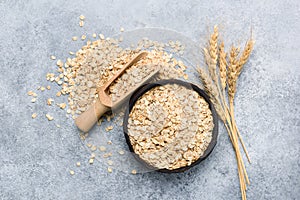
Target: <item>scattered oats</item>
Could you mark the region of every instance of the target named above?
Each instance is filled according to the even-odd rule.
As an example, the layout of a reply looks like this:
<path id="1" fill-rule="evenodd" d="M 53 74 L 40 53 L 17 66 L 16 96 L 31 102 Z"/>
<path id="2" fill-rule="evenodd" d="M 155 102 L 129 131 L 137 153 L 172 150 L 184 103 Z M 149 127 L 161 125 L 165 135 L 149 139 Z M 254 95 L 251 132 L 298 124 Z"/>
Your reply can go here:
<path id="1" fill-rule="evenodd" d="M 46 114 L 47 119 L 50 121 L 52 121 L 54 119 L 50 114 Z"/>
<path id="2" fill-rule="evenodd" d="M 113 129 L 113 126 L 108 126 L 106 129 L 106 131 L 109 131 Z"/>
<path id="3" fill-rule="evenodd" d="M 89 164 L 93 164 L 94 162 L 94 158 L 90 158 L 89 160 Z"/>
<path id="4" fill-rule="evenodd" d="M 81 131 L 80 135 L 80 139 L 84 141 L 88 135 L 88 133 L 82 133 Z"/>
<path id="5" fill-rule="evenodd" d="M 52 105 L 52 102 L 55 101 L 51 98 L 50 98 L 48 99 L 47 100 L 47 105 Z"/>
<path id="6" fill-rule="evenodd" d="M 36 98 L 32 98 L 31 101 L 33 103 L 35 103 L 37 99 Z"/>
<path id="7" fill-rule="evenodd" d="M 87 144 L 86 143 L 87 147 L 91 148 L 92 146 L 92 144 L 88 143 Z"/>
<path id="8" fill-rule="evenodd" d="M 92 146 L 91 149 L 91 151 L 96 151 L 97 149 L 97 147 L 96 146 Z"/>
<path id="9" fill-rule="evenodd" d="M 98 127 L 99 126 L 102 124 L 103 120 L 103 118 L 100 118 L 97 123 Z"/>
<path id="10" fill-rule="evenodd" d="M 106 115 L 106 118 L 109 123 L 111 120 L 111 115 Z"/>
<path id="11" fill-rule="evenodd" d="M 93 153 L 91 154 L 91 158 L 95 158 L 96 155 Z"/>
<path id="12" fill-rule="evenodd" d="M 73 41 L 77 41 L 78 38 L 75 36 L 73 37 L 72 38 Z"/>
<path id="13" fill-rule="evenodd" d="M 76 173 L 72 170 L 71 170 L 68 172 L 72 175 L 74 175 Z"/>
<path id="14" fill-rule="evenodd" d="M 74 55 L 75 53 L 71 51 L 69 53 L 70 55 Z"/>
<path id="15" fill-rule="evenodd" d="M 84 21 L 80 21 L 79 24 L 80 27 L 83 27 L 84 25 Z"/>
<path id="16" fill-rule="evenodd" d="M 137 172 L 134 168 L 131 172 L 131 173 L 135 175 Z"/>
<path id="17" fill-rule="evenodd" d="M 112 173 L 112 168 L 108 167 L 107 171 L 110 173 Z"/>
<path id="18" fill-rule="evenodd" d="M 48 85 L 46 88 L 49 90 L 52 88 Z"/>
<path id="19" fill-rule="evenodd" d="M 111 145 L 112 143 L 113 142 L 109 140 L 107 143 L 107 144 Z"/>
<path id="20" fill-rule="evenodd" d="M 110 151 L 109 153 L 103 154 L 104 159 L 105 158 L 113 156 L 112 155 L 112 153 Z"/>
<path id="21" fill-rule="evenodd" d="M 71 109 L 67 109 L 67 113 L 70 114 L 71 113 Z"/>
<path id="22" fill-rule="evenodd" d="M 92 37 L 95 38 L 97 37 L 97 34 L 95 33 L 93 33 Z"/>
<path id="23" fill-rule="evenodd" d="M 33 96 L 33 94 L 36 94 L 32 91 L 28 91 L 27 94 L 29 96 Z"/>
<path id="24" fill-rule="evenodd" d="M 62 127 L 58 124 L 56 124 L 56 127 L 58 128 Z"/>
<path id="25" fill-rule="evenodd" d="M 119 153 L 120 155 L 124 155 L 126 153 L 122 150 L 120 150 Z"/>
<path id="26" fill-rule="evenodd" d="M 79 163 L 78 161 L 76 164 L 77 167 L 80 167 L 81 165 L 80 161 Z"/>
<path id="27" fill-rule="evenodd" d="M 86 35 L 82 35 L 81 38 L 81 40 L 85 40 L 86 39 Z"/>
<path id="28" fill-rule="evenodd" d="M 66 103 L 59 103 L 61 104 L 57 104 L 61 109 L 65 109 L 66 107 Z"/>
<path id="29" fill-rule="evenodd" d="M 124 28 L 122 26 L 120 29 L 120 32 L 124 32 Z"/>
<path id="30" fill-rule="evenodd" d="M 56 64 L 57 66 L 62 67 L 63 67 L 64 63 L 59 59 Z"/>
<path id="31" fill-rule="evenodd" d="M 60 97 L 61 95 L 61 91 L 58 91 L 56 94 L 57 97 Z"/>
<path id="32" fill-rule="evenodd" d="M 99 34 L 100 39 L 102 40 L 106 39 L 105 38 L 103 34 Z"/>
<path id="33" fill-rule="evenodd" d="M 52 56 L 49 57 L 53 60 L 57 59 L 56 58 L 56 57 L 52 55 Z"/>
<path id="34" fill-rule="evenodd" d="M 34 119 L 37 117 L 37 113 L 33 113 L 32 116 L 33 120 Z"/>
<path id="35" fill-rule="evenodd" d="M 106 151 L 106 147 L 102 146 L 101 147 L 100 145 L 99 150 L 103 152 Z"/>
<path id="36" fill-rule="evenodd" d="M 107 161 L 108 165 L 112 166 L 113 165 L 113 161 L 111 160 L 109 160 Z"/>
<path id="37" fill-rule="evenodd" d="M 85 16 L 84 15 L 80 15 L 79 18 L 81 20 L 85 20 Z"/>
<path id="38" fill-rule="evenodd" d="M 186 81 L 188 79 L 188 75 L 186 74 L 185 73 L 183 77 Z"/>

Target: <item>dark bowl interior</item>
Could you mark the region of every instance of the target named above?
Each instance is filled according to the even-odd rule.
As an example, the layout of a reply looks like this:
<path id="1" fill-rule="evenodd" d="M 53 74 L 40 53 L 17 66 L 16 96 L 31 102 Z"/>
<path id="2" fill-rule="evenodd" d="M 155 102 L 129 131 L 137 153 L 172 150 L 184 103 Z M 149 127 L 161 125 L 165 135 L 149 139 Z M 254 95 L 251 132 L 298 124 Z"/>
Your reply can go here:
<path id="1" fill-rule="evenodd" d="M 127 108 L 125 112 L 123 126 L 124 135 L 130 151 L 134 153 L 133 154 L 137 160 L 144 164 L 147 168 L 166 173 L 173 173 L 182 172 L 187 170 L 194 166 L 199 164 L 202 161 L 208 157 L 214 148 L 217 142 L 218 130 L 218 120 L 216 112 L 213 105 L 209 99 L 209 98 L 206 93 L 197 86 L 193 84 L 179 80 L 175 79 L 170 79 L 168 80 L 161 80 L 154 83 L 152 83 L 146 84 L 142 86 L 135 91 L 130 98 L 129 102 L 129 106 Z M 131 111 L 136 101 L 145 93 L 155 87 L 165 85 L 167 84 L 177 84 L 185 87 L 189 89 L 192 89 L 197 92 L 200 96 L 204 98 L 209 105 L 210 108 L 212 113 L 214 126 L 212 134 L 212 139 L 209 145 L 202 156 L 197 160 L 194 162 L 189 166 L 187 166 L 172 170 L 155 168 L 147 163 L 136 154 L 135 154 L 131 143 L 128 134 L 128 124 L 129 114 Z"/>

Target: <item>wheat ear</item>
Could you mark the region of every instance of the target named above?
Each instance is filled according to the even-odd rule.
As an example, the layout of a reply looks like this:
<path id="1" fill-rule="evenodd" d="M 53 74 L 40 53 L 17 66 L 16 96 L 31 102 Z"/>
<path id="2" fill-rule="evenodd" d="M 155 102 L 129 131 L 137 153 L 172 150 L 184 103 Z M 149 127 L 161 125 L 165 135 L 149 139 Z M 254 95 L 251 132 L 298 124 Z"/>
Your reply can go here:
<path id="1" fill-rule="evenodd" d="M 227 68 L 226 55 L 224 48 L 224 42 L 221 42 L 219 49 L 219 70 L 221 86 L 222 90 L 224 91 L 226 87 L 226 72 Z"/>
<path id="2" fill-rule="evenodd" d="M 234 77 L 231 77 L 232 80 L 230 81 L 232 86 L 231 85 L 232 89 L 230 92 L 230 106 L 232 110 L 230 111 L 232 119 L 233 126 L 235 127 L 235 130 L 242 145 L 244 151 L 249 162 L 250 164 L 251 162 L 251 161 L 247 150 L 240 134 L 237 128 L 234 116 L 233 105 L 233 101 L 236 88 L 237 81 L 240 74 L 244 65 L 248 60 L 253 49 L 254 44 L 254 40 L 252 38 L 247 41 L 247 42 L 241 56 L 236 63 L 236 70 L 235 71 L 233 67 L 231 74 Z M 234 58 L 231 58 L 231 63 L 232 61 L 233 65 L 235 64 L 235 62 Z M 236 71 L 235 74 L 233 73 Z M 234 52 L 230 53 L 233 54 L 233 53 Z"/>
<path id="3" fill-rule="evenodd" d="M 219 46 L 219 68 L 220 80 L 222 88 L 222 94 L 223 96 L 221 98 L 223 101 L 225 108 L 224 107 L 225 113 L 226 118 L 229 113 L 230 115 L 230 110 L 229 110 L 227 105 L 226 104 L 225 97 L 226 79 L 226 71 L 227 66 L 226 55 L 227 55 L 225 52 L 224 42 L 222 41 Z M 231 123 L 234 124 L 234 128 L 235 128 L 241 143 L 244 151 L 249 162 L 251 162 L 249 155 L 242 138 L 238 130 L 235 122 Z M 244 55 L 245 53 L 245 49 L 243 53 Z"/>
<path id="4" fill-rule="evenodd" d="M 229 65 L 227 73 L 228 81 L 228 91 L 229 99 L 233 101 L 236 90 L 236 85 L 237 75 L 236 77 L 237 71 L 237 57 L 239 52 L 239 48 L 232 46 L 230 50 L 229 61 Z"/>
<path id="5" fill-rule="evenodd" d="M 214 29 L 214 31 L 211 35 L 209 39 L 208 47 L 206 48 L 204 48 L 205 59 L 207 64 L 208 64 L 209 73 L 213 81 L 217 84 L 218 84 L 218 81 L 216 69 L 218 57 L 218 28 L 215 24 Z"/>
<path id="6" fill-rule="evenodd" d="M 206 63 L 208 64 L 208 68 L 210 75 L 218 90 L 219 94 L 220 102 L 220 106 L 223 108 L 225 116 L 227 113 L 228 106 L 226 104 L 225 98 L 224 91 L 222 84 L 225 84 L 226 87 L 226 54 L 224 52 L 224 47 L 222 56 L 225 58 L 222 61 L 225 59 L 225 63 L 223 62 L 225 65 L 221 66 L 223 67 L 223 75 L 225 74 L 225 76 L 223 76 L 223 80 L 221 80 L 220 73 L 217 73 L 217 69 L 216 71 L 218 59 L 220 59 L 218 44 L 218 34 L 219 36 L 218 29 L 218 28 L 215 24 L 214 28 L 214 32 L 210 35 L 209 42 L 207 49 L 205 48 L 204 47 L 204 52 Z M 225 68 L 225 72 L 224 72 L 224 66 Z M 220 83 L 221 81 L 221 85 L 220 87 Z M 224 81 L 225 78 L 225 83 Z M 223 94 L 222 92 L 223 89 Z"/>
<path id="7" fill-rule="evenodd" d="M 207 93 L 217 112 L 220 118 L 223 122 L 226 122 L 226 118 L 225 117 L 223 107 L 222 109 L 218 96 L 219 98 L 219 95 L 217 87 L 213 82 L 211 78 L 205 71 L 205 70 L 199 67 L 198 66 L 198 70 L 200 78 L 202 81 L 204 88 L 205 92 Z"/>
<path id="8" fill-rule="evenodd" d="M 240 58 L 238 61 L 237 70 L 237 74 L 236 77 L 237 75 L 237 79 L 240 74 L 244 65 L 248 60 L 253 49 L 253 47 L 255 42 L 251 37 L 251 39 L 247 41 L 247 42 Z"/>
<path id="9" fill-rule="evenodd" d="M 212 61 L 212 62 L 215 66 L 217 64 L 218 54 L 217 55 L 218 47 L 218 43 L 217 45 L 218 39 L 218 28 L 215 24 L 214 29 L 214 31 L 212 35 L 210 36 L 209 45 L 209 51 Z"/>

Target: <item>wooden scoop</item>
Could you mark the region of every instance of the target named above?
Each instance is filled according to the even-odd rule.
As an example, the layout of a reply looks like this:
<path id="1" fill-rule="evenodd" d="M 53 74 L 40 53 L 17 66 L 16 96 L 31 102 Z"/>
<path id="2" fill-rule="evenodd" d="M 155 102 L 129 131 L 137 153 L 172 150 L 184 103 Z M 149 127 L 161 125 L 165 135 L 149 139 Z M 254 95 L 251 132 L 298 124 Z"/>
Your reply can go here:
<path id="1" fill-rule="evenodd" d="M 151 73 L 146 77 L 138 84 L 124 95 L 124 96 L 119 98 L 116 102 L 112 102 L 111 98 L 108 93 L 108 89 L 111 84 L 119 77 L 130 67 L 148 54 L 146 51 L 142 51 L 144 52 L 141 52 L 137 55 L 128 63 L 121 69 L 119 70 L 117 74 L 116 74 L 101 87 L 97 88 L 98 94 L 98 98 L 97 98 L 95 103 L 88 108 L 88 109 L 75 119 L 75 122 L 77 126 L 80 130 L 84 132 L 88 132 L 94 125 L 99 119 L 102 115 L 112 108 L 116 108 L 120 106 L 135 90 L 145 83 L 150 79 L 156 74 L 157 74 L 159 70 L 156 70 Z"/>

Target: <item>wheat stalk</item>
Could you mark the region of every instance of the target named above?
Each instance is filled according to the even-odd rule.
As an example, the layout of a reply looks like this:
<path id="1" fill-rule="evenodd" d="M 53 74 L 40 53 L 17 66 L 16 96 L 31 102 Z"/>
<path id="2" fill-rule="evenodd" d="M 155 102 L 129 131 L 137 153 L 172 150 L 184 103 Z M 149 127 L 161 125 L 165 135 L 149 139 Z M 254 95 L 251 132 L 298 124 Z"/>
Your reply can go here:
<path id="1" fill-rule="evenodd" d="M 219 116 L 223 122 L 230 138 L 237 160 L 238 172 L 242 197 L 243 200 L 246 200 L 246 196 L 247 184 L 250 184 L 239 146 L 239 140 L 250 163 L 249 156 L 236 124 L 234 116 L 234 106 L 233 104 L 236 91 L 236 86 L 238 78 L 242 70 L 243 66 L 247 61 L 253 49 L 254 41 L 252 38 L 248 40 L 240 57 L 238 56 L 241 49 L 232 46 L 228 55 L 229 61 L 226 60 L 227 56 L 225 51 L 224 42 L 221 42 L 218 46 L 218 30 L 217 26 L 214 26 L 214 32 L 210 35 L 207 47 L 203 49 L 204 51 L 204 57 L 209 70 L 207 74 L 204 69 L 198 68 L 199 75 L 202 81 L 204 88 L 215 108 Z M 225 91 L 227 85 L 228 90 L 229 108 L 226 102 L 226 98 Z M 219 70 L 217 74 L 217 63 L 219 63 Z"/>
<path id="2" fill-rule="evenodd" d="M 247 51 L 244 51 L 241 57 L 242 58 L 238 60 L 239 48 L 232 46 L 230 50 L 229 60 L 229 64 L 227 78 L 228 76 L 228 89 L 229 101 L 230 113 L 232 125 L 234 128 L 232 134 L 234 141 L 235 144 L 238 150 L 237 158 L 238 162 L 238 166 L 239 171 L 240 181 L 242 196 L 243 199 L 246 199 L 246 195 L 245 190 L 246 190 L 246 186 L 245 179 L 249 185 L 249 182 L 250 184 L 248 177 L 243 161 L 240 154 L 239 148 L 237 142 L 237 138 L 239 138 L 246 154 L 249 161 L 250 163 L 250 160 L 247 152 L 241 137 L 236 127 L 236 124 L 234 116 L 234 107 L 233 103 L 234 99 L 234 96 L 236 92 L 236 85 L 238 77 L 243 65 L 240 65 L 240 63 L 243 63 L 245 58 L 246 58 Z"/>
<path id="3" fill-rule="evenodd" d="M 234 131 L 234 128 L 232 127 L 232 123 L 229 117 L 225 114 L 226 112 L 223 107 L 222 107 L 219 99 L 219 95 L 217 87 L 212 81 L 210 76 L 206 73 L 204 69 L 203 69 L 199 67 L 198 68 L 199 75 L 203 83 L 204 89 L 209 96 L 212 103 L 213 103 L 220 118 L 224 123 L 236 154 L 236 156 L 238 164 L 238 170 L 241 187 L 241 191 L 243 199 L 245 199 L 245 187 L 246 189 L 245 179 L 249 182 L 248 178 L 240 152 L 238 145 L 237 138 L 238 138 Z"/>
<path id="4" fill-rule="evenodd" d="M 204 48 L 204 52 L 205 60 L 208 66 L 209 73 L 218 90 L 219 95 L 220 99 L 220 104 L 219 106 L 223 108 L 225 117 L 226 117 L 227 113 L 228 107 L 226 104 L 225 98 L 223 94 L 222 96 L 222 92 L 220 86 L 218 74 L 216 69 L 217 67 L 217 62 L 219 57 L 218 44 L 218 38 L 219 32 L 218 34 L 218 29 L 217 25 L 215 25 L 213 34 L 210 35 L 208 46 L 207 48 Z M 226 73 L 225 75 L 225 86 L 226 84 Z M 221 81 L 221 84 L 224 84 L 224 82 Z M 226 70 L 226 64 L 225 66 L 225 72 Z"/>
<path id="5" fill-rule="evenodd" d="M 251 161 L 247 150 L 240 134 L 237 128 L 234 116 L 234 107 L 233 105 L 234 97 L 236 90 L 236 86 L 238 78 L 241 72 L 244 65 L 248 60 L 253 49 L 254 44 L 254 40 L 251 38 L 252 39 L 248 40 L 242 53 L 242 54 L 238 60 L 237 61 L 237 56 L 236 51 L 238 54 L 239 50 L 240 49 L 232 47 L 231 49 L 230 56 L 230 68 L 229 73 L 230 77 L 228 82 L 230 86 L 228 91 L 229 93 L 230 109 L 230 113 L 235 131 L 239 138 L 247 158 L 250 163 L 251 163 Z"/>

